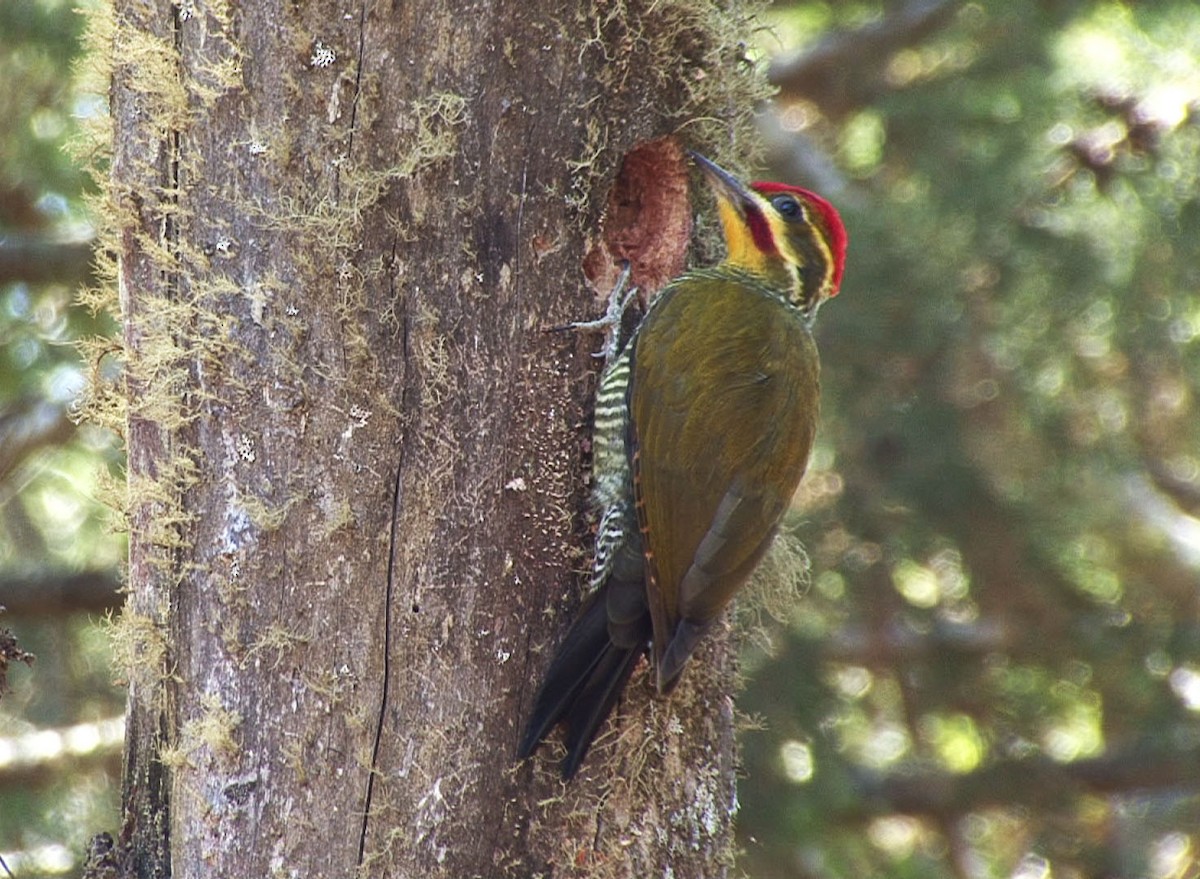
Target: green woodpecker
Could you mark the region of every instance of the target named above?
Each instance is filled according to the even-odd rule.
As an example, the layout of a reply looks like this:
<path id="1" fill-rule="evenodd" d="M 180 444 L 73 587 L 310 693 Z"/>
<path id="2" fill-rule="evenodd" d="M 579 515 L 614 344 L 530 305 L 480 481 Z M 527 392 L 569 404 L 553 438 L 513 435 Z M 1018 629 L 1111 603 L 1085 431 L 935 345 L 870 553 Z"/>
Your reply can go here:
<path id="1" fill-rule="evenodd" d="M 594 448 L 594 500 L 600 512 L 593 589 L 550 666 L 536 699 L 518 754 L 527 758 L 558 721 L 567 724 L 564 779 L 574 774 L 641 657 L 649 648 L 659 693 L 669 693 L 694 649 L 763 557 L 805 471 L 816 429 L 819 404 L 819 360 L 810 329 L 820 305 L 839 291 L 848 236 L 837 212 L 826 200 L 802 188 L 761 181 L 747 186 L 700 154 L 691 154 L 716 195 L 728 256 L 716 267 L 689 271 L 664 288 L 627 344 L 618 348 L 602 375 L 596 401 Z"/>

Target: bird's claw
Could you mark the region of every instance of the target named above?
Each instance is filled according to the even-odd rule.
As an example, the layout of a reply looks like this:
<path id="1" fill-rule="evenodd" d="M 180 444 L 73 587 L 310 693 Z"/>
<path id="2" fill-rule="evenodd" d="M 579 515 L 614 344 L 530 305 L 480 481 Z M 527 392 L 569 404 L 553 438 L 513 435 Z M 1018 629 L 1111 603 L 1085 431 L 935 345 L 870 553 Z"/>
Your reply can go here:
<path id="1" fill-rule="evenodd" d="M 621 272 L 609 296 L 605 313 L 599 318 L 588 321 L 580 321 L 550 328 L 551 332 L 570 330 L 604 333 L 605 340 L 601 350 L 592 356 L 609 362 L 617 354 L 621 346 L 621 329 L 624 314 L 629 305 L 638 295 L 638 288 L 627 286 L 631 275 L 631 262 L 623 259 Z"/>

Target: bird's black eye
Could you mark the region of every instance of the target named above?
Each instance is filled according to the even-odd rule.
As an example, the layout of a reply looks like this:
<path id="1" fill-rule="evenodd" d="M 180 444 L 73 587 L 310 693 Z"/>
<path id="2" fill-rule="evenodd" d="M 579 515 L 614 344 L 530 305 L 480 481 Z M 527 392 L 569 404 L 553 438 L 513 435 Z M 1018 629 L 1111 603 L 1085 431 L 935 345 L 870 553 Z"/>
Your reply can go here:
<path id="1" fill-rule="evenodd" d="M 792 195 L 780 195 L 772 198 L 772 204 L 777 211 L 786 218 L 791 219 L 796 219 L 803 216 L 803 211 L 798 201 Z"/>

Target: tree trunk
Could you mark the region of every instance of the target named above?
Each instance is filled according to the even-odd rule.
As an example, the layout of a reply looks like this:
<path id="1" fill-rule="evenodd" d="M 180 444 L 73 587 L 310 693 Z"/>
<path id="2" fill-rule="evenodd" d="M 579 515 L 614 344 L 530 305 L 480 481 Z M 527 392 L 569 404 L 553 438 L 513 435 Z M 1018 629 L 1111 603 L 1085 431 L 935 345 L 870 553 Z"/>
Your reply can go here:
<path id="1" fill-rule="evenodd" d="M 582 595 L 591 539 L 586 511 L 589 401 L 597 367 L 593 338 L 546 329 L 593 315 L 620 258 L 630 258 L 642 288 L 658 286 L 682 266 L 691 218 L 681 141 L 739 166 L 758 83 L 740 51 L 750 24 L 739 10 L 675 1 L 570 7 L 548 1 L 491 3 L 115 0 L 110 231 L 125 329 L 131 596 L 115 636 L 130 681 L 122 840 L 126 866 L 138 876 L 721 876 L 730 868 L 734 784 L 729 637 L 713 637 L 670 700 L 655 700 L 640 673 L 573 784 L 559 784 L 552 746 L 524 765 L 511 756 L 537 684 Z"/>

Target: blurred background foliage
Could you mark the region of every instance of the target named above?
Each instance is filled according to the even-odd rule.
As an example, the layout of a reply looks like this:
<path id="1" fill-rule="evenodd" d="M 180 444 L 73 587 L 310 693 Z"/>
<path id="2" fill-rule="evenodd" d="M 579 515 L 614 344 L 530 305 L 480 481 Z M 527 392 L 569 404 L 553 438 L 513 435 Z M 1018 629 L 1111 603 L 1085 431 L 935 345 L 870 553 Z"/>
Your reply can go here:
<path id="1" fill-rule="evenodd" d="M 116 438 L 72 421 L 71 408 L 92 365 L 82 362 L 75 341 L 114 332 L 112 319 L 75 306 L 76 291 L 90 280 L 91 236 L 84 199 L 90 187 L 85 174 L 64 148 L 81 118 L 104 111 L 104 97 L 79 89 L 73 74 L 84 21 L 72 3 L 55 0 L 5 0 L 0 3 L 0 191 L 0 605 L 7 608 L 0 621 L 37 660 L 30 667 L 16 663 L 8 668 L 9 691 L 0 700 L 0 854 L 17 877 L 61 874 L 78 866 L 87 837 L 100 828 L 115 828 L 118 803 L 123 693 L 114 685 L 107 640 L 97 623 L 107 608 L 117 606 L 117 568 L 124 549 L 97 497 L 99 478 L 121 460 Z"/>
<path id="2" fill-rule="evenodd" d="M 769 176 L 817 187 L 842 208 L 852 239 L 843 293 L 821 313 L 825 400 L 819 450 L 798 501 L 797 534 L 812 555 L 812 582 L 790 625 L 774 632 L 771 649 L 747 646 L 741 801 L 742 868 L 752 877 L 1180 877 L 1200 876 L 1200 428 L 1195 398 L 1200 372 L 1200 12 L 1193 0 L 1146 3 L 1065 0 L 829 2 L 771 4 L 754 52 L 780 93 L 760 114 Z M 72 77 L 83 22 L 69 1 L 0 1 L 0 194 L 0 603 L 9 606 L 1 621 L 38 660 L 9 668 L 11 691 L 0 702 L 0 853 L 20 877 L 76 872 L 88 836 L 117 826 L 121 691 L 113 686 L 100 619 L 116 603 L 117 566 L 125 547 L 104 523 L 105 473 L 119 467 L 119 440 L 71 420 L 72 400 L 104 359 L 80 358 L 71 342 L 114 332 L 112 321 L 73 304 L 88 275 L 87 181 L 63 148 L 79 120 L 103 111 L 103 100 Z"/>
<path id="3" fill-rule="evenodd" d="M 1200 6 L 1191 2 L 1121 3 L 1047 0 L 978 3 L 899 1 L 773 5 L 763 52 L 780 93 L 767 123 L 774 173 L 813 180 L 842 207 L 852 242 L 843 292 L 820 316 L 824 401 L 820 453 L 802 492 L 797 533 L 812 555 L 813 585 L 771 654 L 752 654 L 743 709 L 762 727 L 744 735 L 743 864 L 753 877 L 1179 877 L 1200 875 L 1200 618 L 1200 426 L 1195 399 L 1200 363 Z"/>

